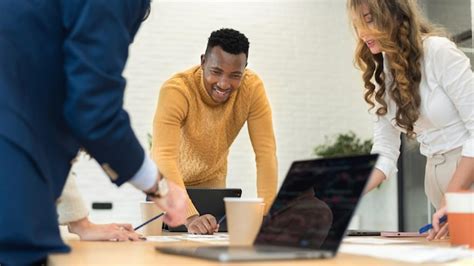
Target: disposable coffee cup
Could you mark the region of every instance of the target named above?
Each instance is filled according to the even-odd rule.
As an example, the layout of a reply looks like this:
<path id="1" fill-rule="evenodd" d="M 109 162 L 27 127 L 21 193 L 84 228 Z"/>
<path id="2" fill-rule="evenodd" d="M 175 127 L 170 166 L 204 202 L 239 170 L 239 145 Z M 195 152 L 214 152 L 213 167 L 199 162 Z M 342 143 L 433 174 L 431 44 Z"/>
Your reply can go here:
<path id="1" fill-rule="evenodd" d="M 140 202 L 141 215 L 142 219 L 142 223 L 144 223 L 148 221 L 158 215 L 162 212 L 154 202 L 146 201 L 142 201 L 144 202 Z M 146 236 L 150 236 L 161 235 L 162 231 L 163 220 L 163 216 L 151 222 L 139 229 L 137 230 L 140 231 L 141 229 L 142 234 Z"/>
<path id="2" fill-rule="evenodd" d="M 474 192 L 470 191 L 465 191 L 467 192 L 446 193 L 446 197 L 448 218 L 448 226 L 450 237 L 451 244 L 455 246 L 462 245 L 466 245 L 470 247 L 468 248 L 474 249 Z"/>
<path id="3" fill-rule="evenodd" d="M 262 198 L 239 198 L 227 197 L 224 198 L 228 231 L 230 245 L 235 246 L 247 246 L 252 245 L 260 228 L 263 219 L 264 205 Z"/>

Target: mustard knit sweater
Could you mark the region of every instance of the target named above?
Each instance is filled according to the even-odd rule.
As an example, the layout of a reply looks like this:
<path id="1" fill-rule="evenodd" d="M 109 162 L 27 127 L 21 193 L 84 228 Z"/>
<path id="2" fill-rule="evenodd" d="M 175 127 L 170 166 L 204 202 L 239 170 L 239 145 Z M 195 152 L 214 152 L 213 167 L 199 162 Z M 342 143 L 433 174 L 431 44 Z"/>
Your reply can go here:
<path id="1" fill-rule="evenodd" d="M 247 69 L 244 73 L 240 87 L 233 92 L 226 103 L 222 104 L 214 102 L 204 87 L 202 70 L 199 65 L 186 71 L 176 74 L 165 82 L 161 89 L 153 124 L 152 156 L 164 176 L 182 187 L 189 186 L 225 187 L 225 180 L 227 173 L 227 159 L 230 147 L 246 121 L 256 160 L 258 196 L 264 199 L 267 211 L 276 193 L 277 175 L 276 145 L 273 131 L 271 111 L 262 82 L 255 73 Z M 198 213 L 192 202 L 188 201 L 187 218 Z"/>

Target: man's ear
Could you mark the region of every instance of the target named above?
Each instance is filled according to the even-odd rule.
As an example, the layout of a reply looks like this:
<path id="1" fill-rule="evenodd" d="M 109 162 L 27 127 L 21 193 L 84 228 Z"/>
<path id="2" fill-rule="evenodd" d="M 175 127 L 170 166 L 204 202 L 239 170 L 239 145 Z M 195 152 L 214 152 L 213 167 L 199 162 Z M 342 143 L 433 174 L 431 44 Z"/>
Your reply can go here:
<path id="1" fill-rule="evenodd" d="M 206 54 L 201 54 L 201 58 L 200 56 L 201 62 L 201 67 L 203 67 L 205 63 L 205 58 L 206 60 L 205 55 Z"/>

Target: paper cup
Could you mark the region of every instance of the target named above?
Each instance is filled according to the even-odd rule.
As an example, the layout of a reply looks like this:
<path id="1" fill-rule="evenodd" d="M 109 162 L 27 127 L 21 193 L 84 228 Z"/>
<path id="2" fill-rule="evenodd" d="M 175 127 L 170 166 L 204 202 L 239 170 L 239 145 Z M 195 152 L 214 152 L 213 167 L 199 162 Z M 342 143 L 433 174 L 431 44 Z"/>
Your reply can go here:
<path id="1" fill-rule="evenodd" d="M 448 224 L 450 239 L 452 245 L 468 245 L 472 249 L 474 249 L 474 192 L 459 192 L 457 193 L 446 193 L 447 208 L 448 218 Z"/>
<path id="2" fill-rule="evenodd" d="M 224 198 L 226 213 L 230 245 L 235 246 L 247 246 L 252 245 L 261 226 L 263 218 L 264 204 L 262 198 L 247 199 L 245 198 L 229 198 Z"/>
<path id="3" fill-rule="evenodd" d="M 152 202 L 146 201 L 148 202 L 142 201 L 144 202 L 140 202 L 140 206 L 142 219 L 142 223 L 144 223 L 162 212 L 154 202 Z M 163 216 L 149 223 L 138 230 L 139 231 L 141 230 L 143 235 L 148 236 L 150 236 L 161 235 L 162 231 L 163 220 Z"/>

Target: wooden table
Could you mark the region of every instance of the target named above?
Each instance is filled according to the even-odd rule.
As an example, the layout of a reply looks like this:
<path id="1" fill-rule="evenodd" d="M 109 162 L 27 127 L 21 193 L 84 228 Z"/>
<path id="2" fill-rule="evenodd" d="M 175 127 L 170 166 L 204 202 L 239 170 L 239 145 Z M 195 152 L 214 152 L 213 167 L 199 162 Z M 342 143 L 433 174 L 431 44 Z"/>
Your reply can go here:
<path id="1" fill-rule="evenodd" d="M 280 261 L 229 263 L 223 263 L 195 258 L 164 254 L 155 251 L 155 246 L 171 246 L 175 245 L 184 246 L 201 246 L 207 244 L 191 241 L 169 242 L 92 242 L 80 241 L 76 239 L 66 240 L 67 244 L 71 246 L 73 252 L 66 254 L 52 254 L 48 259 L 48 265 L 52 266 L 75 265 L 168 265 L 176 266 L 179 265 L 220 265 L 224 264 L 233 265 L 266 265 L 270 266 L 281 265 L 365 265 L 412 265 L 404 262 L 380 259 L 363 256 L 359 256 L 340 253 L 333 259 L 315 260 L 302 260 Z M 443 246 L 450 246 L 447 241 L 428 242 L 423 238 L 418 238 L 416 244 Z M 436 264 L 439 265 L 454 265 L 452 264 Z M 462 263 L 459 265 L 468 265 Z"/>

